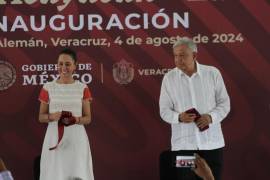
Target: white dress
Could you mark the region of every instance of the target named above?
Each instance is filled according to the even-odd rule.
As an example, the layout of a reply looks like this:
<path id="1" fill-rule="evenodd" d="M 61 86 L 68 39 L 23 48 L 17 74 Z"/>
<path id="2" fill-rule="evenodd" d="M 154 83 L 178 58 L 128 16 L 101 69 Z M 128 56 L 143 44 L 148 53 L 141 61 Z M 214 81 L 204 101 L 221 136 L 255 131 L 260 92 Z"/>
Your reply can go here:
<path id="1" fill-rule="evenodd" d="M 50 122 L 48 125 L 42 149 L 40 168 L 40 180 L 94 180 L 92 164 L 92 158 L 87 134 L 83 125 L 76 124 L 68 127 L 64 127 L 64 135 L 57 148 L 53 150 L 49 150 L 49 148 L 54 147 L 58 141 L 58 122 Z M 91 99 L 91 95 L 87 85 L 77 81 L 71 84 L 59 84 L 54 81 L 45 84 L 42 89 L 39 98 L 40 100 L 49 104 L 49 113 L 53 113 L 59 111 L 71 111 L 73 116 L 82 117 L 82 99 Z"/>

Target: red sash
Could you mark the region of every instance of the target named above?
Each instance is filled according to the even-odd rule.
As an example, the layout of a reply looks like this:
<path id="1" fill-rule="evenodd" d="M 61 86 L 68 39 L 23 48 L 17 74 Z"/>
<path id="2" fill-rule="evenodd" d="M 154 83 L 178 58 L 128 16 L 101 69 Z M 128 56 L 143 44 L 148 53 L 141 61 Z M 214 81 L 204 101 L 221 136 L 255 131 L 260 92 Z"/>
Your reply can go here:
<path id="1" fill-rule="evenodd" d="M 75 117 L 73 117 L 71 112 L 67 111 L 62 111 L 61 116 L 58 122 L 58 140 L 57 145 L 56 145 L 53 147 L 49 148 L 49 150 L 53 150 L 57 148 L 59 144 L 62 139 L 64 132 L 64 126 L 68 126 L 72 125 L 76 123 L 76 121 Z"/>

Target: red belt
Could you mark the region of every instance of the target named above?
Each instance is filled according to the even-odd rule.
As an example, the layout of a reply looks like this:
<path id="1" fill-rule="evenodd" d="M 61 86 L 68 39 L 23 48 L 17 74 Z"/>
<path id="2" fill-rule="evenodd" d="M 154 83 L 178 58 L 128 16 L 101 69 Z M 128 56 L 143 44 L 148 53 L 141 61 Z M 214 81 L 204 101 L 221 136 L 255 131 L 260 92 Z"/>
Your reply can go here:
<path id="1" fill-rule="evenodd" d="M 53 150 L 57 148 L 59 144 L 62 139 L 64 132 L 64 126 L 69 126 L 75 124 L 76 121 L 75 117 L 73 117 L 71 112 L 67 111 L 62 111 L 61 116 L 58 122 L 58 140 L 57 145 L 56 145 L 53 147 L 49 148 L 49 150 Z"/>

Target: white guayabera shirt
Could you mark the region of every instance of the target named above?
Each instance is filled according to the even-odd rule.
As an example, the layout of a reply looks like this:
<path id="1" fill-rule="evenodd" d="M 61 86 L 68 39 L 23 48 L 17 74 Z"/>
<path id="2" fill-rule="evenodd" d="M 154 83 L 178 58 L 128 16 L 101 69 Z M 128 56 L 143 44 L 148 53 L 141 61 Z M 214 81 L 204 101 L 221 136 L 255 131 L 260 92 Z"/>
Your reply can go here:
<path id="1" fill-rule="evenodd" d="M 14 180 L 12 176 L 10 171 L 7 170 L 5 171 L 0 172 L 0 180 Z"/>
<path id="2" fill-rule="evenodd" d="M 172 133 L 171 142 L 172 150 L 209 150 L 224 147 L 225 144 L 221 128 L 221 121 L 226 117 L 230 110 L 230 100 L 220 72 L 217 68 L 210 66 L 202 65 L 196 62 L 197 68 L 197 72 L 190 77 L 178 68 L 173 69 L 164 76 L 162 83 L 159 103 L 160 109 L 160 114 L 163 120 L 171 124 Z M 190 123 L 181 123 L 178 119 L 180 113 L 184 112 L 191 108 L 196 108 L 200 114 L 209 114 L 212 118 L 212 122 L 207 130 L 200 132 L 199 129 L 194 122 Z"/>

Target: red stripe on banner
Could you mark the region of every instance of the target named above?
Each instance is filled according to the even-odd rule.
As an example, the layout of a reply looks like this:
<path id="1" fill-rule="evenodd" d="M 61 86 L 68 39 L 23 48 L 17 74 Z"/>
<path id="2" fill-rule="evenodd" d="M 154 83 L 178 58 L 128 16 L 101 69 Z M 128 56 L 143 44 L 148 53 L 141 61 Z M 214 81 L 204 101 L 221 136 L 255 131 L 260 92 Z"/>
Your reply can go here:
<path id="1" fill-rule="evenodd" d="M 98 109 L 98 110 L 103 113 L 98 113 L 95 115 L 104 122 L 108 127 L 105 128 L 113 132 L 114 135 L 121 139 L 127 139 L 130 135 L 131 132 L 128 131 L 126 127 L 124 127 L 124 124 L 126 123 L 120 122 L 124 120 L 117 117 L 116 116 L 116 115 L 121 116 L 121 114 L 114 114 L 113 111 L 100 101 L 96 101 L 95 104 L 95 108 Z M 106 147 L 109 148 L 118 148 L 115 146 L 109 146 L 111 147 Z"/>
<path id="2" fill-rule="evenodd" d="M 101 48 L 110 58 L 111 56 L 110 61 L 111 59 L 112 63 L 116 63 L 123 59 L 124 59 L 130 62 L 131 60 L 134 66 L 134 70 L 135 70 L 141 67 L 141 65 L 137 63 L 136 59 L 135 59 L 129 55 L 128 54 L 124 49 L 119 47 L 118 45 L 112 44 L 110 48 Z M 147 80 L 143 79 L 140 79 L 140 80 L 135 77 L 134 77 L 133 81 L 134 81 L 142 88 L 153 98 L 154 98 L 154 96 L 152 90 L 146 87 L 144 82 L 142 82 Z M 108 36 L 108 35 L 103 32 L 99 31 L 92 34 L 95 37 L 103 37 L 107 39 L 112 42 L 114 41 Z M 149 85 L 154 88 L 160 89 L 159 84 L 152 80 L 148 80 L 147 83 Z M 109 71 L 108 74 L 104 73 L 104 82 L 106 86 L 108 83 L 106 77 L 112 77 L 112 68 L 110 73 Z M 115 82 L 110 82 L 113 83 L 117 83 Z M 136 71 L 135 74 L 136 76 Z M 107 87 L 110 88 L 112 87 Z"/>
<path id="3" fill-rule="evenodd" d="M 95 143 L 100 149 L 98 155 L 100 160 L 106 162 L 105 164 L 109 164 L 108 167 L 119 167 L 128 160 L 126 158 L 129 153 L 137 151 L 143 151 L 143 147 L 140 146 L 139 150 L 137 149 L 139 148 L 137 144 L 139 142 L 135 139 L 145 139 L 144 137 L 138 136 L 138 133 L 133 130 L 143 131 L 141 129 L 135 128 L 131 126 L 127 126 L 131 123 L 136 123 L 136 121 L 131 122 L 131 118 L 123 117 L 119 118 L 119 116 L 123 116 L 128 112 L 123 112 L 122 114 L 115 116 L 106 106 L 99 102 L 96 102 L 95 105 L 96 109 L 99 109 L 103 113 L 97 113 L 94 120 L 98 121 L 98 127 L 93 129 L 93 133 L 98 137 L 97 144 Z M 97 129 L 106 129 L 106 131 L 101 131 Z M 127 148 L 126 144 L 130 144 Z M 110 152 L 107 151 L 110 149 Z M 125 156 L 125 158 L 121 157 Z M 110 161 L 107 160 L 110 159 Z"/>
<path id="4" fill-rule="evenodd" d="M 6 91 L 1 91 L 0 96 L 1 102 L 0 100 L 1 113 L 6 114 L 11 114 L 9 115 L 15 114 L 22 110 L 24 108 L 28 106 L 28 102 L 32 97 L 35 87 L 33 86 L 26 88 L 22 88 L 23 80 L 22 76 L 24 72 L 21 70 L 22 66 L 27 64 L 32 64 L 33 62 L 31 58 L 20 48 L 0 48 L 0 52 L 14 67 L 16 71 L 16 83 Z M 3 39 L 5 37 L 0 36 L 0 39 Z M 30 76 L 32 72 L 29 72 Z"/>
<path id="5" fill-rule="evenodd" d="M 270 31 L 270 20 L 269 18 L 270 8 L 269 4 L 262 0 L 261 1 L 247 0 L 240 0 L 240 1 L 245 8 L 252 14 L 265 30 L 269 33 Z M 268 15 L 264 13 L 268 12 Z"/>
<path id="6" fill-rule="evenodd" d="M 99 48 L 101 49 L 109 56 L 113 63 L 119 62 L 120 60 L 124 59 L 128 61 L 132 61 L 135 70 L 141 67 L 141 65 L 132 57 L 124 49 L 113 43 L 111 43 L 111 47 L 109 48 L 105 47 Z M 148 85 L 154 88 L 159 89 L 160 87 L 159 83 L 155 82 L 153 79 L 149 80 L 145 79 L 141 79 L 139 80 L 135 77 L 133 81 L 134 81 L 140 85 L 140 87 L 144 89 L 151 97 L 155 99 L 154 96 L 153 91 L 145 86 L 145 82 L 146 80 Z M 110 35 L 104 32 L 106 31 L 94 31 L 90 34 L 94 37 L 102 37 L 108 39 L 109 42 L 113 42 L 114 40 L 109 36 Z M 104 10 L 104 14 L 105 12 L 107 16 L 109 16 L 114 12 L 115 14 L 115 9 L 109 9 L 108 6 L 110 5 L 106 5 L 106 10 Z M 112 77 L 112 72 L 111 75 L 107 75 L 107 77 Z M 132 35 L 131 31 L 130 33 L 126 33 L 129 35 Z M 152 56 L 155 57 L 154 52 L 153 52 Z M 104 81 L 107 85 L 106 80 L 106 79 L 104 79 Z M 124 17 L 122 14 L 120 17 Z M 103 76 L 106 78 L 106 75 Z M 119 13 L 121 12 L 116 12 Z M 114 83 L 116 82 L 111 82 Z"/>
<path id="7" fill-rule="evenodd" d="M 37 152 L 32 148 L 32 144 L 30 144 L 22 137 L 18 136 L 18 132 L 8 132 L 3 134 L 2 135 L 1 140 L 1 144 L 4 144 L 6 149 L 9 149 L 19 162 L 22 160 L 27 162 L 32 157 L 28 157 L 37 154 Z"/>

